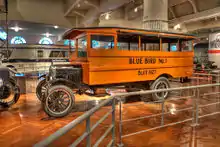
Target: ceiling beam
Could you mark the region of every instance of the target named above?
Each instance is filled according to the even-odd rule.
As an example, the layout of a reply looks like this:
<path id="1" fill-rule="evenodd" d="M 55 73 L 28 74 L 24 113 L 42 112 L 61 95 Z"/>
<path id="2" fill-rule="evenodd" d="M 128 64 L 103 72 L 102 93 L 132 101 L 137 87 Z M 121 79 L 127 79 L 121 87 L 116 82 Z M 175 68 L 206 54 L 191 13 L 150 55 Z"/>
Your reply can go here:
<path id="1" fill-rule="evenodd" d="M 209 30 L 217 30 L 218 29 L 220 25 L 220 21 L 213 21 L 209 23 L 206 23 L 198 22 L 187 24 L 186 26 L 188 31 L 190 31 L 190 32 L 198 30 L 198 31 L 206 29 Z"/>
<path id="2" fill-rule="evenodd" d="M 175 25 L 185 23 L 193 22 L 201 20 L 203 20 L 216 17 L 216 16 L 220 16 L 220 7 L 216 7 L 216 8 L 211 9 L 200 12 L 197 13 L 184 16 L 171 20 L 170 19 L 170 24 L 173 25 Z"/>
<path id="3" fill-rule="evenodd" d="M 189 1 L 187 0 L 169 0 L 169 7 L 172 7 L 183 3 Z"/>
<path id="4" fill-rule="evenodd" d="M 75 0 L 73 3 L 64 14 L 64 16 L 67 16 L 73 9 L 81 0 Z"/>
<path id="5" fill-rule="evenodd" d="M 170 7 L 168 8 L 170 12 L 172 15 L 172 16 L 174 19 L 177 18 L 175 12 L 174 12 L 172 7 Z"/>
<path id="6" fill-rule="evenodd" d="M 198 11 L 197 7 L 194 0 L 188 0 L 188 1 L 192 6 L 194 13 L 197 13 Z"/>
<path id="7" fill-rule="evenodd" d="M 84 3 L 95 8 L 95 9 L 99 10 L 100 8 L 97 1 L 96 0 L 96 4 L 95 2 L 90 2 L 92 1 L 85 0 Z"/>
<path id="8" fill-rule="evenodd" d="M 76 11 L 72 11 L 72 13 L 76 14 L 82 17 L 86 17 L 84 16 L 86 15 L 80 12 L 75 10 Z"/>

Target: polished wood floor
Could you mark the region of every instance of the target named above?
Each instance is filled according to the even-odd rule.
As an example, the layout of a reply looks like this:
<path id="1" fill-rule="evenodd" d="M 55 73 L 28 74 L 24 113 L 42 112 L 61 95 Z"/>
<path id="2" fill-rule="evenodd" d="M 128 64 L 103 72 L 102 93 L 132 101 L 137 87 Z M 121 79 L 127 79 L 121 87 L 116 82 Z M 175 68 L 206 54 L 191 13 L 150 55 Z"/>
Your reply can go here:
<path id="1" fill-rule="evenodd" d="M 56 119 L 49 118 L 42 109 L 40 103 L 36 98 L 35 93 L 29 93 L 21 96 L 18 103 L 8 109 L 0 109 L 0 147 L 28 147 L 32 146 L 36 143 L 45 138 L 57 130 L 75 119 L 89 109 L 90 103 L 80 101 L 86 99 L 85 97 L 77 100 L 78 108 L 86 108 L 79 112 L 76 110 L 72 113 L 64 118 Z M 191 122 L 164 128 L 124 138 L 122 143 L 126 146 L 137 147 L 180 147 L 219 147 L 220 141 L 220 115 L 217 115 L 209 117 L 199 120 L 199 127 L 191 127 Z M 160 112 L 161 104 L 147 104 L 139 101 L 139 97 L 136 97 L 132 99 L 132 103 L 128 101 L 126 104 L 123 104 L 123 120 L 127 119 L 139 117 Z M 147 129 L 148 128 L 156 126 L 160 124 L 160 118 L 152 118 L 129 122 L 125 122 L 123 125 L 123 133 L 124 135 Z M 70 144 L 85 131 L 85 123 L 82 123 L 67 134 L 51 145 L 52 146 L 67 146 Z M 187 100 L 171 101 L 166 103 L 166 112 L 171 111 L 175 108 L 176 109 L 185 108 L 191 106 L 192 102 L 192 98 Z M 175 122 L 192 116 L 192 111 L 181 112 L 175 112 L 165 117 L 165 123 Z M 97 128 L 92 135 L 92 143 L 94 143 L 104 132 L 111 122 L 111 116 Z M 92 117 L 92 125 L 103 116 L 112 107 L 104 107 L 93 116 Z M 200 115 L 217 111 L 219 111 L 220 107 L 218 106 L 205 108 L 200 110 Z M 210 96 L 202 99 L 201 104 L 206 104 L 214 101 L 213 100 L 214 96 Z M 117 137 L 118 135 L 118 123 L 119 117 L 117 108 L 116 121 L 117 119 Z M 111 136 L 109 135 L 108 139 L 105 140 L 101 146 L 105 146 L 108 140 Z M 207 89 L 207 88 L 202 91 L 207 92 L 214 89 Z M 81 146 L 85 146 L 85 142 L 79 145 Z M 93 103 L 97 103 L 98 97 Z"/>

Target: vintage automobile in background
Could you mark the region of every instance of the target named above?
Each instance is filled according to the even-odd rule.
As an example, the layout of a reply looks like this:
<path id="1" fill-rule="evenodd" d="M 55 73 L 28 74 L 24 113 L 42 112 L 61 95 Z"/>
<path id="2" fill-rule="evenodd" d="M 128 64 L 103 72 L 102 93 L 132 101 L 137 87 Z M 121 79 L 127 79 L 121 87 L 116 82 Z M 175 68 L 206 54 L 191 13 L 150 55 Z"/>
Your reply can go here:
<path id="1" fill-rule="evenodd" d="M 5 52 L 0 52 L 0 107 L 8 108 L 9 107 L 17 102 L 20 96 L 20 91 L 19 87 L 16 82 L 16 78 L 15 77 L 16 71 L 15 71 L 9 67 L 2 66 L 1 63 L 1 59 L 2 61 L 4 54 L 5 56 Z"/>
<path id="2" fill-rule="evenodd" d="M 38 99 L 42 101 L 43 107 L 45 111 L 49 116 L 56 117 L 62 117 L 70 113 L 75 104 L 75 93 L 81 94 L 89 91 L 96 95 L 99 88 L 119 87 L 123 87 L 128 91 L 163 89 L 166 89 L 170 87 L 169 78 L 181 78 L 183 81 L 192 75 L 193 71 L 193 58 L 194 54 L 193 45 L 193 40 L 197 38 L 191 35 L 163 32 L 157 32 L 140 29 L 134 29 L 114 27 L 100 27 L 98 28 L 79 28 L 70 30 L 64 34 L 63 39 L 75 40 L 75 51 L 69 51 L 70 55 L 70 65 L 51 65 L 48 75 L 42 75 L 36 90 Z M 152 94 L 152 100 L 160 101 L 168 98 L 169 92 L 161 92 Z"/>
<path id="3" fill-rule="evenodd" d="M 194 57 L 194 68 L 195 72 L 206 72 L 210 71 L 214 69 L 217 69 L 217 64 L 216 66 L 215 62 L 206 60 L 202 62 L 199 58 L 200 57 Z"/>

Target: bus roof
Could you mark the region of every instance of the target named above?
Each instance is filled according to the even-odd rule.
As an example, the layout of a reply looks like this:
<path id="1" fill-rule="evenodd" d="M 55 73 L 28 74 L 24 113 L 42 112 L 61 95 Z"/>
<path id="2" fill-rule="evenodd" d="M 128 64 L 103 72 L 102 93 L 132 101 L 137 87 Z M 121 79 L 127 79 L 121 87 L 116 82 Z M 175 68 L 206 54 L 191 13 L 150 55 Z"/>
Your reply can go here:
<path id="1" fill-rule="evenodd" d="M 83 33 L 91 31 L 92 32 L 102 32 L 102 30 L 107 30 L 104 32 L 116 32 L 121 33 L 138 34 L 148 36 L 156 36 L 160 37 L 175 38 L 193 39 L 194 39 L 198 38 L 194 35 L 181 33 L 157 31 L 152 30 L 140 29 L 131 28 L 119 27 L 87 27 L 83 28 L 75 28 L 71 29 L 64 33 L 63 38 L 64 39 L 70 39 L 74 38 Z"/>

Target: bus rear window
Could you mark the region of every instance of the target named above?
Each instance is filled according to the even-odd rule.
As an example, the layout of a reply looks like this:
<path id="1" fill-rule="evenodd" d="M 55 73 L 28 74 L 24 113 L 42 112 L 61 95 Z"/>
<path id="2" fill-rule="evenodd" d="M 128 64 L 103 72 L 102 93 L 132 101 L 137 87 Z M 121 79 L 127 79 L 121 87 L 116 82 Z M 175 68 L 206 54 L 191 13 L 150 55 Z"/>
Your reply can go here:
<path id="1" fill-rule="evenodd" d="M 182 51 L 192 51 L 193 47 L 192 42 L 193 41 L 189 40 L 184 41 L 186 40 L 181 40 L 180 43 L 180 47 Z"/>

